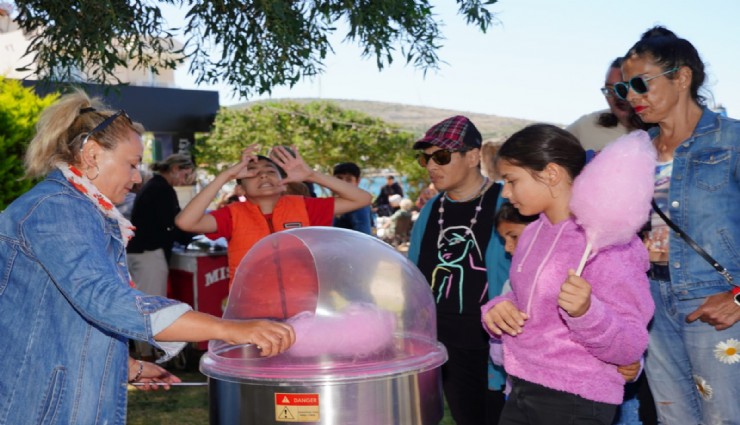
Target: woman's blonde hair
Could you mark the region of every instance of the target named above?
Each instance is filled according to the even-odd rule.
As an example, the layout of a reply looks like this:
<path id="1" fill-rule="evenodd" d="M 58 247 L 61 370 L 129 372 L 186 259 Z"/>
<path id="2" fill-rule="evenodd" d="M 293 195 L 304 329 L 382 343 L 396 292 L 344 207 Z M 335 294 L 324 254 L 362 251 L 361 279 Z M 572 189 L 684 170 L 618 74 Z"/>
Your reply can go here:
<path id="1" fill-rule="evenodd" d="M 32 178 L 44 176 L 54 169 L 56 162 L 64 162 L 77 165 L 83 140 L 88 133 L 107 118 L 116 113 L 103 104 L 97 97 L 92 99 L 83 91 L 78 89 L 73 92 L 62 97 L 55 103 L 43 111 L 36 126 L 36 134 L 28 146 L 24 160 L 27 177 Z M 94 140 L 101 146 L 109 150 L 115 148 L 118 142 L 126 137 L 127 133 L 132 130 L 141 135 L 145 129 L 140 124 L 131 122 L 126 115 L 113 120 L 106 128 L 94 135 Z"/>

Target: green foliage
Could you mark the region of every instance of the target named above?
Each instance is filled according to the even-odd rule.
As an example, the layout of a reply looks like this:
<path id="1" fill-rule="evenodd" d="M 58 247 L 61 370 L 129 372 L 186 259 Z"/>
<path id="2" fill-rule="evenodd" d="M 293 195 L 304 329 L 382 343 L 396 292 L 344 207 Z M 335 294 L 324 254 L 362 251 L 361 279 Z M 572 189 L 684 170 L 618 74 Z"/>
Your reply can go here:
<path id="1" fill-rule="evenodd" d="M 208 388 L 204 386 L 173 386 L 170 391 L 140 391 L 129 387 L 128 398 L 127 421 L 128 425 L 198 425 L 207 424 L 209 419 L 208 404 Z M 179 370 L 172 370 L 174 367 L 167 367 L 184 382 L 206 382 L 206 377 L 199 373 Z"/>
<path id="2" fill-rule="evenodd" d="M 336 22 L 345 22 L 347 29 L 346 39 L 363 47 L 363 56 L 375 57 L 379 70 L 391 63 L 395 55 L 400 54 L 407 62 L 425 71 L 437 68 L 439 61 L 436 52 L 442 37 L 433 7 L 428 0 L 362 0 L 350 2 L 343 0 L 219 0 L 215 1 L 193 0 L 78 0 L 71 3 L 65 0 L 15 0 L 19 12 L 17 21 L 26 32 L 33 35 L 29 59 L 36 59 L 41 75 L 53 80 L 71 80 L 82 69 L 90 82 L 103 83 L 117 80 L 113 72 L 116 65 L 150 69 L 154 72 L 159 68 L 174 69 L 182 58 L 192 59 L 189 71 L 198 83 L 229 84 L 235 92 L 246 98 L 255 93 L 267 93 L 276 85 L 293 85 L 302 78 L 320 73 L 327 53 L 333 51 L 328 37 L 336 31 Z M 493 20 L 492 13 L 485 8 L 498 0 L 457 0 L 460 13 L 466 21 L 485 32 Z M 175 51 L 168 40 L 181 29 L 169 28 L 160 11 L 161 4 L 172 4 L 188 11 L 182 33 L 186 40 L 183 48 Z"/>
<path id="3" fill-rule="evenodd" d="M 0 209 L 4 209 L 7 205 L 20 195 L 30 189 L 35 182 L 24 178 L 23 158 L 27 147 L 35 132 L 35 125 L 42 110 L 54 102 L 58 96 L 52 95 L 40 98 L 31 89 L 25 88 L 18 81 L 0 78 Z"/>
<path id="4" fill-rule="evenodd" d="M 215 174 L 238 161 L 242 150 L 250 144 L 260 144 L 266 154 L 268 148 L 278 145 L 295 146 L 307 164 L 324 173 L 330 173 L 336 163 L 349 161 L 357 163 L 365 172 L 376 169 L 391 168 L 406 177 L 413 192 L 418 193 L 419 188 L 424 186 L 425 170 L 417 165 L 411 148 L 416 136 L 393 125 L 356 111 L 342 109 L 335 104 L 327 102 L 314 102 L 303 104 L 291 102 L 261 102 L 244 109 L 224 108 L 217 114 L 211 134 L 196 143 L 196 159 L 200 166 Z"/>
<path id="5" fill-rule="evenodd" d="M 77 81 L 84 76 L 89 82 L 105 84 L 112 82 L 120 82 L 114 72 L 117 67 L 147 68 L 156 73 L 158 68 L 173 69 L 182 61 L 182 52 L 174 48 L 172 41 L 172 29 L 164 28 L 165 22 L 158 4 L 151 5 L 147 2 L 123 0 L 79 0 L 72 2 L 64 0 L 15 0 L 18 10 L 16 21 L 32 38 L 26 57 L 29 62 L 24 70 L 30 69 L 32 59 L 38 66 L 37 77 L 63 82 Z M 158 2 L 174 4 L 174 0 L 163 0 Z"/>

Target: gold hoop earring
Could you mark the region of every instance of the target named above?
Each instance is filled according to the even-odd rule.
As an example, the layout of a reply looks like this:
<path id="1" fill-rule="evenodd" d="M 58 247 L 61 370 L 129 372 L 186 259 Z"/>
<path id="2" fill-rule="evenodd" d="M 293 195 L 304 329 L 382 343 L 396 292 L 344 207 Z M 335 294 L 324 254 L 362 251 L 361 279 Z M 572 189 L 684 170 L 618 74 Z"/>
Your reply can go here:
<path id="1" fill-rule="evenodd" d="M 99 167 L 96 164 L 95 167 L 96 173 L 94 177 L 90 177 L 88 174 L 89 170 L 91 167 L 86 168 L 85 172 L 85 176 L 91 181 L 95 180 L 99 175 L 100 173 Z"/>

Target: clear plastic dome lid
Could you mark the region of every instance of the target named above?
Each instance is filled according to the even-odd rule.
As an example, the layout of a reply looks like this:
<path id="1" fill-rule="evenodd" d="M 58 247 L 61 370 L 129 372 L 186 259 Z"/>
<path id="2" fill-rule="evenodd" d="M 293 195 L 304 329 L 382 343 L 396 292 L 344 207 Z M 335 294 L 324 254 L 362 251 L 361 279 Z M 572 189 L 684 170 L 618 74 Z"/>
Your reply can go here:
<path id="1" fill-rule="evenodd" d="M 436 320 L 435 305 L 430 288 L 423 275 L 409 260 L 390 246 L 374 238 L 358 232 L 328 227 L 309 227 L 275 233 L 261 240 L 248 253 L 237 268 L 223 318 L 229 319 L 270 319 L 283 321 L 292 325 L 296 333 L 296 343 L 284 353 L 270 358 L 259 357 L 257 347 L 250 345 L 231 346 L 222 341 L 210 341 L 208 351 L 201 361 L 201 371 L 212 378 L 240 382 L 320 383 L 377 378 L 429 370 L 443 364 L 447 358 L 446 349 L 436 340 Z"/>

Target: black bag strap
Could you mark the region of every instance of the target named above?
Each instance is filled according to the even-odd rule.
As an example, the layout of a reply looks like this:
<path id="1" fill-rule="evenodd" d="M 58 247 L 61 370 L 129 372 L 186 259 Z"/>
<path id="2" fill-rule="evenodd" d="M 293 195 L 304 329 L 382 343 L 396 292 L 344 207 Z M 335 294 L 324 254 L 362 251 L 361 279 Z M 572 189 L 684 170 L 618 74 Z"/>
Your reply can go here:
<path id="1" fill-rule="evenodd" d="M 650 202 L 654 210 L 672 230 L 676 232 L 685 242 L 716 269 L 718 273 L 720 273 L 728 283 L 732 284 L 733 279 L 725 267 L 724 267 L 712 257 L 688 235 L 663 213 L 663 212 L 658 206 L 654 199 Z"/>

